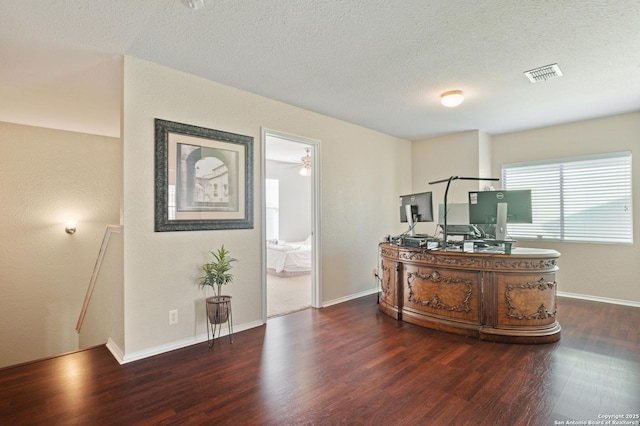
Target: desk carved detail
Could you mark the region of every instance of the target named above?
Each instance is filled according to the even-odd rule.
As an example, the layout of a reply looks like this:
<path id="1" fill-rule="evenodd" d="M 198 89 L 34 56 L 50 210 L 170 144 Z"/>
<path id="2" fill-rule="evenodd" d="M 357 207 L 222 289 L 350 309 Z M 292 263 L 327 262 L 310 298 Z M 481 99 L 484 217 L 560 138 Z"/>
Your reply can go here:
<path id="1" fill-rule="evenodd" d="M 397 254 L 397 252 L 383 247 L 381 250 L 381 255 L 384 257 L 391 258 L 395 258 Z"/>
<path id="2" fill-rule="evenodd" d="M 382 275 L 381 278 L 381 288 L 384 295 L 390 295 L 392 290 L 391 278 L 391 274 L 389 272 L 390 268 L 386 265 L 383 263 L 381 266 Z"/>
<path id="3" fill-rule="evenodd" d="M 425 306 L 448 311 L 467 312 L 471 310 L 469 302 L 472 292 L 472 284 L 470 280 L 466 280 L 453 277 L 447 277 L 443 278 L 439 272 L 434 271 L 429 274 L 413 273 L 411 272 L 407 274 L 407 282 L 409 290 L 409 301 Z"/>
<path id="4" fill-rule="evenodd" d="M 555 303 L 556 282 L 549 282 L 542 278 L 539 281 L 522 284 L 508 284 L 505 295 L 509 310 L 507 316 L 514 319 L 521 320 L 543 320 L 555 317 L 557 310 Z"/>
<path id="5" fill-rule="evenodd" d="M 550 343 L 560 339 L 560 325 L 556 320 L 557 309 L 556 300 L 557 284 L 555 278 L 559 253 L 553 250 L 514 248 L 511 254 L 473 252 L 431 251 L 419 248 L 404 247 L 381 243 L 381 288 L 380 310 L 394 318 L 433 329 L 460 334 L 485 340 L 512 343 Z"/>
<path id="6" fill-rule="evenodd" d="M 435 264 L 443 266 L 459 267 L 472 268 L 476 267 L 477 268 L 482 266 L 482 262 L 481 259 L 473 258 L 467 258 L 444 256 L 436 256 L 427 252 L 417 251 L 415 252 L 400 252 L 398 256 L 399 260 L 423 262 L 427 262 L 431 264 Z"/>
<path id="7" fill-rule="evenodd" d="M 505 260 L 501 259 L 494 262 L 494 267 L 497 269 L 515 269 L 520 270 L 524 269 L 539 270 L 553 269 L 557 263 L 556 259 L 534 260 L 524 260 L 520 259 L 516 260 Z"/>

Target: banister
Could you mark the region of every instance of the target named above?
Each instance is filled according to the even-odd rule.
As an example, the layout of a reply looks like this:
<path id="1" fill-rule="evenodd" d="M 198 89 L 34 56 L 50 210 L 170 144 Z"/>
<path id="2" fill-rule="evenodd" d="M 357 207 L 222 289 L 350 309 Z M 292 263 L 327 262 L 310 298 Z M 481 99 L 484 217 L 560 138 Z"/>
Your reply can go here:
<path id="1" fill-rule="evenodd" d="M 109 243 L 110 237 L 112 233 L 121 233 L 122 229 L 122 225 L 107 225 L 96 263 L 94 268 L 83 304 L 76 327 L 76 331 L 79 333 L 81 329 L 96 282 L 100 271 L 101 265 Z"/>

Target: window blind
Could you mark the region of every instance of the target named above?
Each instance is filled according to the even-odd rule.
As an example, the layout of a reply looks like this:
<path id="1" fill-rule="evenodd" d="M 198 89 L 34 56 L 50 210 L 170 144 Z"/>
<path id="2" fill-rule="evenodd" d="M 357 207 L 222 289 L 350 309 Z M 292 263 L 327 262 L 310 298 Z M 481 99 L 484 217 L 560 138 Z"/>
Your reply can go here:
<path id="1" fill-rule="evenodd" d="M 521 189 L 532 189 L 533 224 L 508 224 L 507 231 L 511 237 L 525 239 L 543 239 L 580 242 L 611 243 L 633 243 L 633 226 L 631 180 L 631 152 L 627 151 L 584 157 L 537 162 L 506 164 L 502 166 L 502 182 L 504 190 Z"/>

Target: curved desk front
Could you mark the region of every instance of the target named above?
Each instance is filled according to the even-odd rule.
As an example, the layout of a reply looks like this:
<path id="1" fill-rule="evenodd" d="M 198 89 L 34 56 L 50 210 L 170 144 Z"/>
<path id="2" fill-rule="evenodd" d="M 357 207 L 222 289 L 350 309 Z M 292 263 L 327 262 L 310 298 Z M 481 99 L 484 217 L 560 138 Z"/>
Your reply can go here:
<path id="1" fill-rule="evenodd" d="M 560 253 L 554 250 L 523 248 L 514 248 L 510 255 L 478 252 L 432 251 L 381 243 L 381 294 L 379 307 L 381 311 L 399 320 L 438 330 L 451 332 L 490 341 L 513 343 L 551 343 L 559 340 L 561 327 L 556 318 L 556 279 L 557 263 Z"/>

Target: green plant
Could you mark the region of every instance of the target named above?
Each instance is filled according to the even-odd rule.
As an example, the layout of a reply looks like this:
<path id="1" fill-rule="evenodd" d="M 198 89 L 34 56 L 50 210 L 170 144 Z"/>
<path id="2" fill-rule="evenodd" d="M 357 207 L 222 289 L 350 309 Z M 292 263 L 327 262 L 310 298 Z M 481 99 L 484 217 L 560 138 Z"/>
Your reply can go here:
<path id="1" fill-rule="evenodd" d="M 232 268 L 232 263 L 238 260 L 230 256 L 230 252 L 224 248 L 224 244 L 216 251 L 211 253 L 213 257 L 213 261 L 205 263 L 202 267 L 204 274 L 200 279 L 199 284 L 200 288 L 204 289 L 208 286 L 217 291 L 216 295 L 221 297 L 221 289 L 222 285 L 226 285 L 233 282 L 233 275 L 229 272 Z"/>

